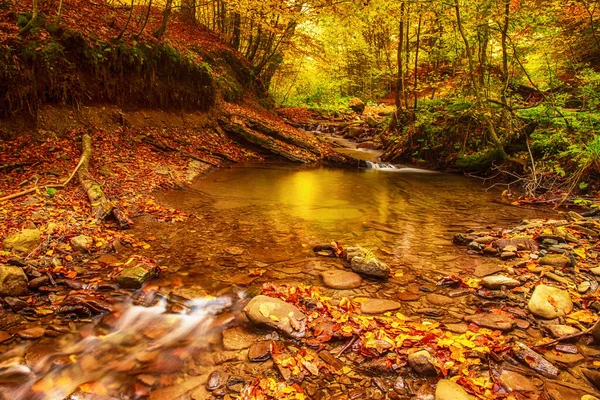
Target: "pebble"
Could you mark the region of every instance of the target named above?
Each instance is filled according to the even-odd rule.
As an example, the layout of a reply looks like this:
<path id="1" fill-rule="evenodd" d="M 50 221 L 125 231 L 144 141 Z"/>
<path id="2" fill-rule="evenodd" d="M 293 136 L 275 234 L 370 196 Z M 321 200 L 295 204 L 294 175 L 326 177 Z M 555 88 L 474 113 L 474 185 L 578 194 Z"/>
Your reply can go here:
<path id="1" fill-rule="evenodd" d="M 551 334 L 554 338 L 558 338 L 578 333 L 580 330 L 576 328 L 567 325 L 553 324 L 545 325 L 545 327 L 549 330 Z"/>
<path id="2" fill-rule="evenodd" d="M 381 314 L 389 311 L 393 311 L 401 308 L 401 303 L 397 302 L 393 300 L 381 299 L 367 299 L 361 303 L 361 312 L 364 314 Z"/>
<path id="3" fill-rule="evenodd" d="M 209 376 L 206 385 L 206 390 L 213 391 L 217 389 L 221 388 L 225 386 L 229 377 L 227 373 L 218 370 L 212 372 Z"/>
<path id="4" fill-rule="evenodd" d="M 547 265 L 561 268 L 571 266 L 571 260 L 569 257 L 559 254 L 551 254 L 543 257 L 539 260 L 539 265 Z"/>
<path id="5" fill-rule="evenodd" d="M 416 294 L 409 292 L 401 292 L 396 295 L 397 299 L 401 300 L 402 301 L 406 301 L 408 302 L 415 301 L 419 300 L 420 296 L 417 294 Z"/>
<path id="6" fill-rule="evenodd" d="M 521 286 L 521 282 L 515 279 L 502 275 L 494 275 L 490 276 L 483 277 L 482 283 L 483 287 L 490 289 L 500 289 L 504 286 L 507 288 L 513 288 Z"/>
<path id="7" fill-rule="evenodd" d="M 321 273 L 321 276 L 325 285 L 330 288 L 337 289 L 351 289 L 358 288 L 362 282 L 362 278 L 357 274 L 353 272 L 340 270 L 329 270 Z"/>
<path id="8" fill-rule="evenodd" d="M 232 246 L 224 249 L 225 252 L 230 255 L 235 256 L 239 256 L 243 254 L 245 250 L 242 248 L 234 246 Z"/>
<path id="9" fill-rule="evenodd" d="M 591 285 L 589 281 L 584 281 L 580 283 L 577 288 L 578 292 L 583 294 L 584 293 L 590 289 Z"/>

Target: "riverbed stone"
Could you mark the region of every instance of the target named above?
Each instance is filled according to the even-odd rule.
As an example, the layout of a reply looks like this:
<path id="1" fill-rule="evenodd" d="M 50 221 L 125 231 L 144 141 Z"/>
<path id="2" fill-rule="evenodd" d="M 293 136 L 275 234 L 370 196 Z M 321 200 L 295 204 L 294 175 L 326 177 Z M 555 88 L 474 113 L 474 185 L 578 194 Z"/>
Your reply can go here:
<path id="1" fill-rule="evenodd" d="M 503 286 L 507 288 L 513 288 L 521 286 L 521 282 L 515 279 L 502 275 L 490 275 L 492 276 L 487 276 L 483 278 L 481 282 L 484 288 L 491 289 L 501 289 Z"/>
<path id="2" fill-rule="evenodd" d="M 464 388 L 456 383 L 446 379 L 441 379 L 437 384 L 435 392 L 435 400 L 475 400 L 475 398 L 467 393 Z"/>
<path id="3" fill-rule="evenodd" d="M 128 289 L 136 289 L 141 288 L 143 284 L 150 280 L 151 278 L 155 276 L 157 271 L 156 267 L 145 265 L 140 265 L 135 266 L 123 269 L 117 276 L 117 281 L 120 287 Z"/>
<path id="4" fill-rule="evenodd" d="M 244 308 L 247 317 L 254 323 L 260 325 L 265 325 L 278 330 L 291 337 L 297 338 L 301 338 L 305 336 L 306 326 L 306 316 L 295 306 L 280 299 L 262 295 L 254 297 Z"/>
<path id="5" fill-rule="evenodd" d="M 70 240 L 70 244 L 73 249 L 77 251 L 83 252 L 87 252 L 91 247 L 93 243 L 93 239 L 91 237 L 84 235 L 79 235 L 74 237 Z"/>
<path id="6" fill-rule="evenodd" d="M 551 319 L 563 316 L 571 312 L 573 308 L 573 303 L 569 294 L 566 290 L 561 289 L 546 285 L 538 285 L 535 289 L 528 303 L 528 308 L 530 312 L 537 316 L 548 319 Z"/>
<path id="7" fill-rule="evenodd" d="M 262 336 L 254 333 L 247 330 L 242 327 L 235 327 L 224 330 L 222 333 L 223 347 L 227 350 L 242 350 L 248 348 L 258 341 Z"/>
<path id="8" fill-rule="evenodd" d="M 28 254 L 35 250 L 39 244 L 41 239 L 41 232 L 37 229 L 24 229 L 19 232 L 8 236 L 4 239 L 3 244 L 4 249 L 8 251 L 12 251 L 18 253 Z"/>
<path id="9" fill-rule="evenodd" d="M 433 363 L 433 356 L 426 350 L 420 350 L 416 352 L 408 355 L 408 363 L 411 369 L 416 373 L 420 375 L 433 376 L 437 375 L 437 371 Z"/>
<path id="10" fill-rule="evenodd" d="M 361 303 L 361 312 L 364 314 L 381 314 L 389 311 L 393 311 L 401 308 L 401 303 L 397 302 L 393 300 L 383 299 L 367 299 Z"/>
<path id="11" fill-rule="evenodd" d="M 500 381 L 505 388 L 510 391 L 527 392 L 532 392 L 537 390 L 537 387 L 533 383 L 531 379 L 520 374 L 509 370 L 503 370 L 499 377 Z"/>
<path id="12" fill-rule="evenodd" d="M 431 293 L 426 296 L 426 299 L 430 304 L 438 306 L 446 306 L 452 304 L 456 302 L 456 300 L 444 295 L 433 293 Z"/>
<path id="13" fill-rule="evenodd" d="M 337 289 L 351 289 L 358 288 L 362 282 L 362 278 L 357 274 L 353 272 L 340 270 L 329 270 L 321 273 L 321 276 L 325 285 L 330 288 Z"/>
<path id="14" fill-rule="evenodd" d="M 34 327 L 32 328 L 26 329 L 18 332 L 17 335 L 18 336 L 23 339 L 37 339 L 43 337 L 45 333 L 45 329 L 41 327 Z"/>
<path id="15" fill-rule="evenodd" d="M 386 279 L 389 276 L 391 271 L 389 267 L 384 263 L 373 257 L 364 257 L 356 256 L 351 259 L 350 264 L 351 269 L 355 272 L 361 274 L 378 278 Z"/>
<path id="16" fill-rule="evenodd" d="M 571 266 L 571 259 L 565 255 L 559 254 L 549 254 L 539 259 L 539 265 L 546 265 L 560 268 L 565 267 Z"/>
<path id="17" fill-rule="evenodd" d="M 567 325 L 553 324 L 545 325 L 545 327 L 549 330 L 551 334 L 554 338 L 558 338 L 578 333 L 580 330 L 574 327 L 573 327 Z"/>
<path id="18" fill-rule="evenodd" d="M 253 344 L 249 349 L 248 353 L 248 357 L 249 361 L 254 362 L 262 362 L 268 360 L 271 356 L 271 341 L 260 341 Z"/>
<path id="19" fill-rule="evenodd" d="M 28 293 L 28 279 L 21 267 L 0 264 L 0 295 L 5 296 L 20 296 Z"/>
<path id="20" fill-rule="evenodd" d="M 491 329 L 495 330 L 506 331 L 510 330 L 514 327 L 515 323 L 514 319 L 508 316 L 494 314 L 481 313 L 477 314 L 471 315 L 464 317 L 464 321 L 472 322 L 482 327 Z"/>
<path id="21" fill-rule="evenodd" d="M 193 286 L 183 286 L 176 288 L 171 292 L 169 296 L 170 300 L 177 301 L 185 301 L 183 302 L 194 301 L 192 300 L 203 298 L 207 296 L 207 291 L 203 288 L 199 286 Z"/>

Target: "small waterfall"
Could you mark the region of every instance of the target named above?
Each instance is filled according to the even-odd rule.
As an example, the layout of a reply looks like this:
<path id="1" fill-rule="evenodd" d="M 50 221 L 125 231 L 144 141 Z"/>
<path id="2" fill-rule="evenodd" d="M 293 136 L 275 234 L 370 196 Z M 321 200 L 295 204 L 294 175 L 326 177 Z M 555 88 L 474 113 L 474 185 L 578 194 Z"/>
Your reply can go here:
<path id="1" fill-rule="evenodd" d="M 377 162 L 365 161 L 361 161 L 359 165 L 362 168 L 376 170 L 385 171 L 389 171 L 407 173 L 432 174 L 438 173 L 434 171 L 416 168 L 407 167 L 385 163 Z"/>
<path id="2" fill-rule="evenodd" d="M 365 161 L 366 167 L 364 168 L 377 170 L 392 171 L 396 171 L 401 169 L 403 168 L 390 164 L 377 162 Z"/>

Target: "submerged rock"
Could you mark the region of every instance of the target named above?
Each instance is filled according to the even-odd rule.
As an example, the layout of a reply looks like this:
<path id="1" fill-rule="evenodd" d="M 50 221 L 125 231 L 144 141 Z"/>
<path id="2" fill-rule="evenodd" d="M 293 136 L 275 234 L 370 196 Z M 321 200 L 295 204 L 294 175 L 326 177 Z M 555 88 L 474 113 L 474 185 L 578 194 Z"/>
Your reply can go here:
<path id="1" fill-rule="evenodd" d="M 573 304 L 569 293 L 565 290 L 545 285 L 538 285 L 535 289 L 528 303 L 528 307 L 530 312 L 537 316 L 548 319 L 551 319 L 563 316 L 571 312 L 573 308 Z"/>
<path id="2" fill-rule="evenodd" d="M 23 229 L 23 230 L 14 234 L 10 235 L 4 239 L 3 244 L 5 250 L 20 253 L 28 254 L 35 250 L 40 243 L 41 233 L 38 229 Z"/>
<path id="3" fill-rule="evenodd" d="M 306 324 L 306 317 L 297 307 L 282 300 L 262 295 L 254 297 L 244 308 L 246 315 L 252 322 L 256 324 L 269 326 L 295 338 L 301 338 L 305 336 Z"/>
<path id="4" fill-rule="evenodd" d="M 463 387 L 454 382 L 447 379 L 441 379 L 437 384 L 435 392 L 435 400 L 473 400 L 476 398 L 470 395 L 465 391 Z"/>
<path id="5" fill-rule="evenodd" d="M 537 388 L 530 379 L 518 373 L 509 370 L 505 370 L 500 374 L 499 379 L 503 387 L 509 391 L 529 392 L 536 391 Z"/>
<path id="6" fill-rule="evenodd" d="M 123 269 L 117 276 L 117 281 L 120 287 L 130 289 L 136 289 L 141 288 L 143 284 L 150 280 L 151 278 L 155 276 L 158 268 L 143 264 L 145 265 L 140 264 L 133 267 Z"/>
<path id="7" fill-rule="evenodd" d="M 22 268 L 16 266 L 2 265 L 0 263 L 0 295 L 5 296 L 20 296 L 28 293 L 28 279 Z"/>
<path id="8" fill-rule="evenodd" d="M 505 331 L 511 330 L 515 326 L 515 321 L 513 318 L 501 315 L 480 313 L 475 315 L 467 316 L 464 319 L 465 321 L 472 322 L 482 327 L 496 330 Z"/>
<path id="9" fill-rule="evenodd" d="M 508 288 L 514 288 L 520 286 L 521 282 L 515 279 L 502 275 L 494 275 L 490 276 L 483 277 L 482 283 L 483 287 L 490 289 L 500 289 L 504 286 Z"/>
<path id="10" fill-rule="evenodd" d="M 401 308 L 401 303 L 392 300 L 382 299 L 368 299 L 361 303 L 361 312 L 365 314 L 379 314 L 395 310 Z"/>
<path id="11" fill-rule="evenodd" d="M 352 270 L 357 273 L 379 278 L 387 278 L 390 274 L 391 270 L 387 265 L 376 258 L 366 250 L 360 247 L 351 247 L 346 249 L 345 256 Z"/>
<path id="12" fill-rule="evenodd" d="M 225 330 L 222 332 L 223 346 L 226 350 L 242 350 L 248 348 L 258 341 L 262 337 L 254 333 L 248 331 L 242 327 L 234 327 Z"/>
<path id="13" fill-rule="evenodd" d="M 357 274 L 353 272 L 340 270 L 331 270 L 327 271 L 323 271 L 321 275 L 324 283 L 327 287 L 335 289 L 352 289 L 356 288 L 360 286 L 362 282 L 362 278 Z"/>

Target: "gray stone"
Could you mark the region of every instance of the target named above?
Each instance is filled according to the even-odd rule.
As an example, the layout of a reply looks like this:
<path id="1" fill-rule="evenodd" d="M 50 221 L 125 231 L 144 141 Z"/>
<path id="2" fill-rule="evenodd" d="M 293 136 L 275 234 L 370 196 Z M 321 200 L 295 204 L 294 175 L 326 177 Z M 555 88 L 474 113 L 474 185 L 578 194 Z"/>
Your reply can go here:
<path id="1" fill-rule="evenodd" d="M 321 273 L 321 276 L 325 285 L 330 288 L 337 289 L 351 289 L 358 288 L 362 282 L 362 278 L 357 274 L 353 272 L 340 270 L 329 270 Z"/>
<path id="2" fill-rule="evenodd" d="M 16 266 L 2 265 L 0 263 L 0 295 L 5 296 L 20 296 L 28 293 L 28 279 L 21 267 Z"/>
<path id="3" fill-rule="evenodd" d="M 244 309 L 246 315 L 254 324 L 265 325 L 278 330 L 294 338 L 301 338 L 305 336 L 306 326 L 306 316 L 295 306 L 280 299 L 260 295 L 255 297 L 248 303 Z"/>
<path id="4" fill-rule="evenodd" d="M 354 272 L 378 278 L 387 278 L 390 274 L 391 270 L 386 264 L 373 257 L 366 257 L 354 256 L 350 261 L 350 267 Z"/>
<path id="5" fill-rule="evenodd" d="M 435 400 L 475 400 L 475 397 L 468 394 L 461 386 L 456 383 L 446 379 L 441 379 L 437 384 L 435 392 Z"/>
<path id="6" fill-rule="evenodd" d="M 70 244 L 73 249 L 77 251 L 85 252 L 89 250 L 91 247 L 93 243 L 93 239 L 91 237 L 84 235 L 80 235 L 75 237 L 74 237 L 70 240 Z"/>
<path id="7" fill-rule="evenodd" d="M 401 308 L 401 303 L 392 300 L 382 299 L 367 299 L 361 303 L 361 312 L 364 314 L 379 314 L 384 313 L 389 311 L 393 311 Z"/>
<path id="8" fill-rule="evenodd" d="M 118 284 L 123 288 L 132 289 L 136 289 L 142 287 L 142 285 L 148 281 L 156 275 L 157 271 L 156 267 L 149 266 L 140 264 L 135 266 L 123 269 L 116 277 Z"/>
<path id="9" fill-rule="evenodd" d="M 37 229 L 24 229 L 17 233 L 10 235 L 4 239 L 3 244 L 5 250 L 20 253 L 28 254 L 37 248 L 40 242 L 41 232 Z"/>
<path id="10" fill-rule="evenodd" d="M 566 290 L 559 289 L 551 286 L 543 285 L 538 285 L 535 289 L 528 303 L 528 308 L 530 312 L 537 316 L 548 319 L 551 319 L 563 316 L 571 312 L 573 308 L 573 304 L 569 294 Z"/>
<path id="11" fill-rule="evenodd" d="M 437 371 L 433 363 L 433 356 L 426 350 L 421 350 L 408 355 L 408 363 L 411 369 L 415 372 L 420 375 L 426 375 L 433 376 L 437 375 Z"/>
<path id="12" fill-rule="evenodd" d="M 500 289 L 504 286 L 507 288 L 513 288 L 521 286 L 521 282 L 512 278 L 502 275 L 494 275 L 490 276 L 487 276 L 482 279 L 482 283 L 483 287 L 490 289 Z"/>
<path id="13" fill-rule="evenodd" d="M 555 267 L 566 267 L 571 266 L 571 259 L 568 257 L 561 254 L 551 254 L 543 257 L 539 259 L 539 265 L 547 265 Z"/>

